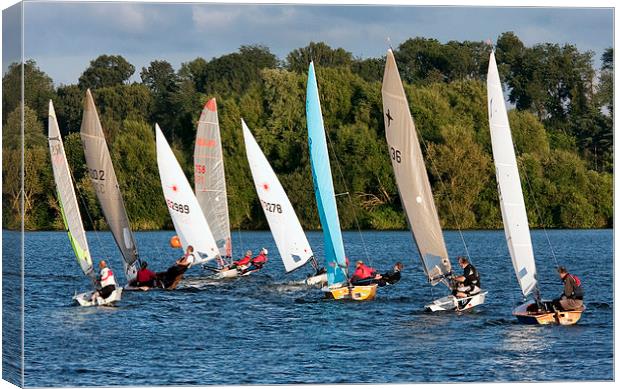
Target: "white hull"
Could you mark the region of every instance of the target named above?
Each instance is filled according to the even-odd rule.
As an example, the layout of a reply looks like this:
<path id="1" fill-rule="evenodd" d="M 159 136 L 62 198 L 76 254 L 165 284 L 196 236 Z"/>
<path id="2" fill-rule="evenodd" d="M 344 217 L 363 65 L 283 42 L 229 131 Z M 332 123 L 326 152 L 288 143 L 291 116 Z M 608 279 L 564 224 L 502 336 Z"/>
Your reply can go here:
<path id="1" fill-rule="evenodd" d="M 239 273 L 237 269 L 231 269 L 229 270 L 217 272 L 214 276 L 214 278 L 218 279 L 235 278 L 239 276 Z"/>
<path id="2" fill-rule="evenodd" d="M 304 281 L 306 285 L 315 286 L 320 285 L 318 286 L 326 285 L 327 283 L 327 273 L 323 273 L 318 275 L 309 277 Z"/>
<path id="3" fill-rule="evenodd" d="M 433 312 L 442 311 L 463 311 L 468 310 L 484 303 L 487 291 L 482 291 L 475 295 L 463 298 L 456 298 L 455 296 L 449 295 L 434 301 L 432 303 L 425 306 L 426 309 Z"/>
<path id="4" fill-rule="evenodd" d="M 88 307 L 93 306 L 108 305 L 112 305 L 118 301 L 120 301 L 123 289 L 119 287 L 106 299 L 98 297 L 95 302 L 91 302 L 91 297 L 94 291 L 77 294 L 73 297 L 73 300 L 77 301 L 80 306 Z"/>

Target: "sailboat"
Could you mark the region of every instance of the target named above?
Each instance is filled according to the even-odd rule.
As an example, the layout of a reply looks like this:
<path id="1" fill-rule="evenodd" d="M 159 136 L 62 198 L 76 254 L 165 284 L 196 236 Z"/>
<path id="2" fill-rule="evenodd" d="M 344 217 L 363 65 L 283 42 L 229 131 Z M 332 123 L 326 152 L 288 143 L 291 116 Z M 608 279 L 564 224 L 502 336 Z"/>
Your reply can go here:
<path id="1" fill-rule="evenodd" d="M 220 253 L 220 258 L 232 259 L 232 248 L 226 185 L 220 131 L 217 111 L 216 98 L 211 98 L 204 106 L 198 122 L 194 155 L 195 193 L 203 213 L 211 229 Z"/>
<path id="2" fill-rule="evenodd" d="M 104 216 L 122 256 L 127 283 L 131 283 L 137 275 L 137 266 L 140 262 L 134 236 L 132 232 L 122 196 L 103 131 L 90 89 L 87 89 L 84 104 L 84 110 L 80 133 L 84 149 L 85 157 L 88 168 L 88 174 L 95 189 L 96 194 Z"/>
<path id="3" fill-rule="evenodd" d="M 266 218 L 287 273 L 292 272 L 311 262 L 316 273 L 318 267 L 309 243 L 293 207 L 280 182 L 261 149 L 243 119 L 241 119 L 246 152 L 257 194 L 261 203 Z M 308 277 L 305 282 L 308 286 L 327 283 L 327 274 L 323 273 Z"/>
<path id="4" fill-rule="evenodd" d="M 377 285 L 357 286 L 350 285 L 347 274 L 348 270 L 335 196 L 326 139 L 314 66 L 312 61 L 309 66 L 307 86 L 306 105 L 306 112 L 311 166 L 315 195 L 324 238 L 325 260 L 327 272 L 327 286 L 322 289 L 328 298 L 339 299 L 365 300 L 375 298 Z"/>
<path id="5" fill-rule="evenodd" d="M 83 272 L 90 280 L 95 290 L 98 284 L 94 270 L 86 236 L 82 221 L 76 196 L 56 116 L 52 101 L 50 99 L 48 118 L 48 138 L 54 179 L 57 191 L 57 196 L 63 221 L 73 250 L 77 260 Z M 108 305 L 121 300 L 122 288 L 118 288 L 106 299 L 99 298 L 94 302 L 90 301 L 93 291 L 74 295 L 74 300 L 83 306 L 102 305 Z"/>
<path id="6" fill-rule="evenodd" d="M 450 288 L 449 279 L 452 269 L 424 162 L 418 138 L 405 93 L 392 50 L 388 48 L 382 88 L 382 95 L 386 137 L 402 205 L 405 211 L 410 229 L 417 246 L 425 273 L 430 284 L 435 285 L 441 282 Z M 425 306 L 427 310 L 435 311 L 448 310 L 463 310 L 472 308 L 483 303 L 487 292 L 483 291 L 475 295 L 459 299 L 450 294 Z"/>
<path id="7" fill-rule="evenodd" d="M 181 167 L 173 153 L 158 124 L 155 125 L 156 137 L 157 161 L 163 193 L 172 220 L 183 249 L 186 250 L 189 245 L 193 246 L 196 259 L 192 266 L 219 258 L 220 254 L 217 244 L 196 197 Z M 169 289 L 173 289 L 183 276 L 181 276 Z"/>
<path id="8" fill-rule="evenodd" d="M 576 323 L 580 319 L 583 309 L 578 311 L 556 311 L 550 308 L 548 302 L 542 301 L 538 287 L 536 267 L 525 205 L 513 143 L 500 79 L 495 58 L 494 51 L 491 51 L 487 77 L 487 93 L 489 122 L 500 204 L 506 239 L 516 276 L 524 298 L 533 295 L 534 300 L 530 300 L 514 309 L 513 313 L 522 324 L 550 324 L 557 323 L 567 325 Z"/>

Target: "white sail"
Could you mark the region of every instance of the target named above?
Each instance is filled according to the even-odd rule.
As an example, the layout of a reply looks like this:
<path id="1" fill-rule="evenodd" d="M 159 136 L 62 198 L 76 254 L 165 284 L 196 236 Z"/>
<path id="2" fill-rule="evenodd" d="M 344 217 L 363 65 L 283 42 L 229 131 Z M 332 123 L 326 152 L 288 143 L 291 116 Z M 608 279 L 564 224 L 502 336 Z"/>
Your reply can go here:
<path id="1" fill-rule="evenodd" d="M 502 88 L 493 51 L 490 56 L 487 78 L 488 111 L 493 153 L 502 215 L 505 233 L 508 246 L 517 278 L 524 296 L 530 294 L 537 285 L 536 270 L 524 199 L 521 186 L 518 169 Z"/>
<path id="2" fill-rule="evenodd" d="M 420 253 L 426 274 L 430 282 L 434 285 L 441 281 L 443 277 L 451 272 L 451 267 L 432 193 L 414 123 L 411 116 L 408 103 L 392 51 L 388 49 L 382 87 L 382 96 L 386 137 L 389 148 L 389 152 L 402 204 L 407 216 L 407 220 Z"/>
<path id="3" fill-rule="evenodd" d="M 205 104 L 198 123 L 195 145 L 194 157 L 195 193 L 207 221 L 212 231 L 222 257 L 232 257 L 232 249 L 226 185 L 219 123 L 218 118 L 216 101 L 214 97 Z"/>
<path id="4" fill-rule="evenodd" d="M 307 263 L 313 255 L 310 245 L 293 208 L 284 190 L 271 166 L 242 118 L 242 125 L 246 151 L 247 156 L 257 193 L 287 273 L 293 271 Z"/>
<path id="5" fill-rule="evenodd" d="M 214 238 L 209 227 L 194 193 L 183 171 L 158 125 L 156 124 L 156 134 L 157 160 L 162 188 L 168 209 L 176 231 L 185 250 L 188 245 L 192 245 L 197 256 L 195 264 L 212 260 L 220 255 Z"/>
<path id="6" fill-rule="evenodd" d="M 57 189 L 57 193 L 60 209 L 70 242 L 78 262 L 82 270 L 91 280 L 96 286 L 96 279 L 93 268 L 92 259 L 90 254 L 87 240 L 81 217 L 77 200 L 63 144 L 52 101 L 50 100 L 49 104 L 48 127 L 48 137 L 54 180 Z"/>

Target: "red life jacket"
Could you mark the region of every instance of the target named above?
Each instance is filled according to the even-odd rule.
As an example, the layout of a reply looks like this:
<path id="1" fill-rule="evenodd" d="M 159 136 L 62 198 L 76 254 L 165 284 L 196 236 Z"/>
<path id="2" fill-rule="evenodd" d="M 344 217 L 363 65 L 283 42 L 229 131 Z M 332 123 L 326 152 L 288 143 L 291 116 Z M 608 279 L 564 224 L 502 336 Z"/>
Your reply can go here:
<path id="1" fill-rule="evenodd" d="M 239 261 L 233 262 L 238 266 L 242 266 L 247 264 L 251 261 L 251 257 L 248 255 L 247 255 L 241 259 L 237 260 Z"/>
<path id="2" fill-rule="evenodd" d="M 581 286 L 581 282 L 579 278 L 575 275 L 571 274 L 567 274 L 571 277 L 572 277 L 576 284 L 576 286 L 580 287 Z"/>
<path id="3" fill-rule="evenodd" d="M 156 274 L 152 271 L 148 269 L 142 269 L 138 271 L 137 276 L 137 281 L 141 283 L 145 283 L 150 281 L 156 278 Z"/>
<path id="4" fill-rule="evenodd" d="M 373 276 L 373 275 L 376 271 L 372 268 L 368 266 L 362 264 L 362 265 L 358 266 L 355 271 L 353 275 L 353 278 L 362 279 L 368 278 Z"/>
<path id="5" fill-rule="evenodd" d="M 252 259 L 252 262 L 256 264 L 263 264 L 267 262 L 267 257 L 263 254 L 261 253 L 256 257 Z"/>

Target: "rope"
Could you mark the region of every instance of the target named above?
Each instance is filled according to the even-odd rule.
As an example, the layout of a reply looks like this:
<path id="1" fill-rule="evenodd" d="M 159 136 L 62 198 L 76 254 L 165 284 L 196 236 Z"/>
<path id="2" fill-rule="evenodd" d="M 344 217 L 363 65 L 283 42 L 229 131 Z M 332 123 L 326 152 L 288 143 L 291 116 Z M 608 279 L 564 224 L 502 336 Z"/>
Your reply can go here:
<path id="1" fill-rule="evenodd" d="M 464 247 L 467 259 L 471 259 L 471 257 L 461 229 L 459 221 L 457 219 L 453 204 L 449 196 L 446 196 L 450 207 L 450 210 L 455 221 L 457 226 L 458 233 Z M 444 190 L 446 190 L 447 186 L 444 182 L 432 158 L 429 157 L 429 159 L 431 166 L 439 180 Z M 428 150 L 428 146 L 426 142 L 419 132 L 417 126 L 414 126 L 419 139 L 420 139 L 422 144 L 423 144 L 424 148 Z"/>
<path id="2" fill-rule="evenodd" d="M 78 197 L 79 197 L 84 209 L 87 216 L 90 222 L 96 237 L 100 250 L 103 251 L 103 247 L 98 231 L 89 211 L 88 207 L 84 199 L 85 196 L 80 189 L 78 182 L 75 178 L 71 169 L 69 167 L 69 171 L 71 178 L 75 183 L 75 187 L 78 193 Z"/>
<path id="3" fill-rule="evenodd" d="M 348 197 L 351 208 L 352 209 L 355 222 L 363 247 L 366 259 L 372 267 L 373 264 L 368 252 L 366 244 L 359 223 L 353 202 L 340 164 L 332 142 L 330 137 L 328 131 L 324 131 L 326 135 L 327 139 L 336 163 L 340 176 L 342 182 L 345 188 L 345 192 L 335 195 L 335 197 L 342 195 L 346 195 Z"/>
<path id="4" fill-rule="evenodd" d="M 538 219 L 542 228 L 553 258 L 556 268 L 560 266 L 556 256 L 554 249 L 549 237 L 546 229 L 543 222 L 536 198 L 536 196 L 534 196 L 534 192 L 526 170 L 527 169 L 523 169 L 523 174 L 532 198 Z M 518 152 L 516 145 L 514 145 L 515 152 Z M 518 162 L 517 165 L 518 168 Z"/>

